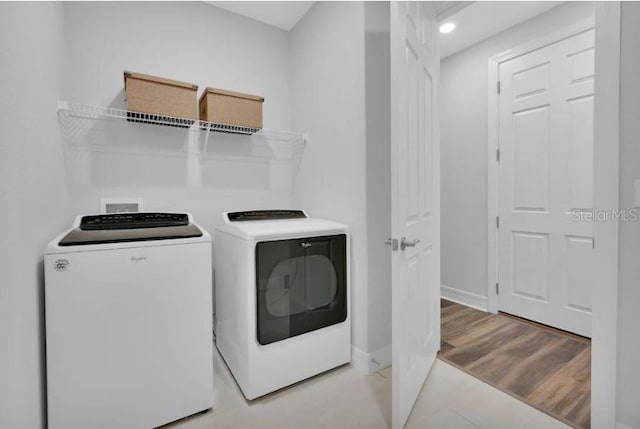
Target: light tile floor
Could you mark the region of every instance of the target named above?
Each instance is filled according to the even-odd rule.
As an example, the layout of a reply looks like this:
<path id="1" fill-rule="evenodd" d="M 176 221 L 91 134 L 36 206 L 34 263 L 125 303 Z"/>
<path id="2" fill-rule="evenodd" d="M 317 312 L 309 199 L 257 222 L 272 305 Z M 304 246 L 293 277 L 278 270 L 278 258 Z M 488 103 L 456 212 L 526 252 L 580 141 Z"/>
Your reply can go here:
<path id="1" fill-rule="evenodd" d="M 250 402 L 245 400 L 224 362 L 216 350 L 214 358 L 215 400 L 212 411 L 185 419 L 163 427 L 167 429 L 252 428 L 268 429 L 300 428 L 307 429 L 324 428 L 373 429 L 390 427 L 391 413 L 391 367 L 369 376 L 362 375 L 348 364 L 295 385 Z M 407 428 L 436 429 L 459 429 L 474 428 L 497 429 L 560 429 L 568 426 L 465 373 L 437 359 L 422 390 L 407 424 Z"/>

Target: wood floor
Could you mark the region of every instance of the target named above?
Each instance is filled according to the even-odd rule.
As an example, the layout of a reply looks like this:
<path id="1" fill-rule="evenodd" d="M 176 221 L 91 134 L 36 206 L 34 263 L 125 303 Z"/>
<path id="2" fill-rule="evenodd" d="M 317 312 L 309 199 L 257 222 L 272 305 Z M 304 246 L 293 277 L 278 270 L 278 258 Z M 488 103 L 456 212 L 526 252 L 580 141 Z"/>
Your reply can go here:
<path id="1" fill-rule="evenodd" d="M 591 345 L 589 340 L 502 314 L 494 315 L 448 301 L 441 300 L 441 330 L 442 344 L 439 358 L 562 421 L 576 428 L 590 428 Z"/>

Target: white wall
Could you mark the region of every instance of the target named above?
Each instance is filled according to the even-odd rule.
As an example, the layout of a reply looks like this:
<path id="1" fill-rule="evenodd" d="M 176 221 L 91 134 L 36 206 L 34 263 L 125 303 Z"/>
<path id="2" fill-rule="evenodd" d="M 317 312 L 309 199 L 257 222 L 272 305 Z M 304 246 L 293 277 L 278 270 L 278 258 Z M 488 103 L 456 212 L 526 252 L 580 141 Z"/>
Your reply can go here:
<path id="1" fill-rule="evenodd" d="M 69 221 L 68 198 L 55 109 L 59 89 L 62 10 L 60 4 L 0 3 L 0 132 L 0 398 L 0 428 L 28 429 L 42 427 L 44 419 L 43 300 L 42 252 L 47 241 Z"/>
<path id="2" fill-rule="evenodd" d="M 287 32 L 201 2 L 97 2 L 64 3 L 64 73 L 62 99 L 86 103 L 126 108 L 123 87 L 123 69 L 191 82 L 200 86 L 198 95 L 208 86 L 229 89 L 264 96 L 264 128 L 290 129 L 290 76 Z M 139 131 L 125 123 L 89 124 L 90 130 L 83 129 L 82 140 L 93 143 L 105 143 L 119 149 L 114 153 L 70 151 L 67 159 L 74 213 L 98 211 L 100 197 L 143 197 L 145 210 L 189 210 L 199 223 L 211 232 L 220 220 L 220 212 L 227 210 L 291 206 L 291 169 L 250 155 L 256 150 L 246 137 L 215 134 L 210 137 L 209 154 L 215 158 L 200 165 L 188 162 L 184 157 L 188 133 L 167 127 L 146 127 Z M 120 149 L 137 151 L 137 156 L 120 153 Z"/>
<path id="3" fill-rule="evenodd" d="M 366 168 L 366 194 L 368 257 L 368 313 L 367 318 L 368 350 L 379 366 L 385 366 L 391 363 L 391 268 L 390 247 L 382 244 L 391 234 L 391 205 L 390 116 L 391 96 L 390 81 L 390 10 L 388 2 L 365 2 L 365 50 Z"/>
<path id="4" fill-rule="evenodd" d="M 266 128 L 289 130 L 290 122 L 289 95 L 288 32 L 201 2 L 156 2 L 149 4 L 142 2 L 107 2 L 99 4 L 80 2 L 65 4 L 65 57 L 64 96 L 71 100 L 101 105 L 124 104 L 122 71 L 127 70 L 167 77 L 194 83 L 200 86 L 199 94 L 207 85 L 264 96 L 264 124 Z"/>
<path id="5" fill-rule="evenodd" d="M 390 346 L 389 262 L 379 241 L 388 235 L 388 180 L 375 172 L 385 165 L 385 122 L 389 112 L 379 108 L 389 96 L 378 89 L 388 70 L 369 70 L 365 77 L 365 64 L 383 64 L 375 49 L 384 49 L 384 4 L 373 8 L 365 31 L 365 6 L 361 3 L 319 3 L 291 34 L 202 3 L 128 3 L 0 4 L 0 79 L 3 97 L 0 101 L 0 262 L 1 266 L 0 307 L 0 427 L 39 428 L 44 421 L 42 252 L 47 241 L 71 223 L 72 215 L 99 210 L 100 197 L 142 197 L 147 210 L 189 210 L 205 228 L 213 229 L 222 210 L 259 207 L 303 207 L 314 215 L 341 220 L 353 229 L 353 296 L 354 344 L 367 355 L 383 361 L 378 352 Z M 75 120 L 59 122 L 56 116 L 56 99 L 125 108 L 122 73 L 125 69 L 194 82 L 202 86 L 217 86 L 265 96 L 264 127 L 308 131 L 310 137 L 292 202 L 291 167 L 248 161 L 255 148 L 242 137 L 212 137 L 211 159 L 196 167 L 184 157 L 185 131 L 161 127 L 137 127 L 130 123 Z M 381 214 L 368 224 L 367 210 Z M 194 172 L 200 174 L 199 184 L 192 182 Z M 376 243 L 367 243 L 368 231 Z"/>
<path id="6" fill-rule="evenodd" d="M 637 307 L 640 302 L 640 263 L 640 222 L 620 222 L 619 227 L 618 321 L 618 335 L 617 420 L 632 428 L 640 428 L 640 371 L 637 366 L 640 361 L 640 337 L 638 333 L 640 318 Z M 637 44 L 640 39 L 640 4 L 623 2 L 621 6 L 621 16 L 620 137 L 620 207 L 627 209 L 640 206 L 635 200 L 634 180 L 640 179 L 640 147 L 637 142 L 640 132 L 640 51 Z"/>
<path id="7" fill-rule="evenodd" d="M 165 127 L 140 127 L 127 123 L 77 120 L 65 121 L 62 133 L 56 114 L 57 98 L 98 105 L 125 107 L 122 72 L 126 69 L 194 82 L 202 87 L 214 86 L 263 95 L 265 128 L 290 129 L 290 82 L 288 34 L 283 31 L 202 3 L 166 3 L 4 3 L 0 4 L 0 80 L 2 87 L 0 103 L 0 271 L 2 275 L 0 289 L 0 428 L 41 428 L 44 416 L 42 300 L 42 253 L 47 242 L 71 223 L 74 214 L 99 210 L 100 197 L 143 197 L 146 210 L 190 210 L 207 229 L 213 230 L 222 210 L 291 205 L 291 166 L 250 160 L 255 149 L 243 136 L 212 136 L 209 153 L 215 158 L 195 166 L 184 157 L 187 132 Z M 190 183 L 194 173 L 201 173 L 200 185 Z M 89 143 L 80 149 L 72 143 Z"/>
<path id="8" fill-rule="evenodd" d="M 442 227 L 441 233 L 442 253 L 442 284 L 452 288 L 455 294 L 486 306 L 487 284 L 487 139 L 488 58 L 504 51 L 594 16 L 593 2 L 568 2 L 543 14 L 481 42 L 443 60 L 441 66 L 441 187 Z"/>
<path id="9" fill-rule="evenodd" d="M 362 351 L 367 351 L 367 248 L 365 126 L 365 104 L 364 7 L 361 2 L 320 2 L 315 4 L 290 33 L 292 84 L 292 124 L 294 128 L 306 130 L 310 136 L 294 191 L 294 202 L 315 216 L 338 220 L 350 225 L 352 233 L 352 265 L 351 286 L 352 344 Z"/>

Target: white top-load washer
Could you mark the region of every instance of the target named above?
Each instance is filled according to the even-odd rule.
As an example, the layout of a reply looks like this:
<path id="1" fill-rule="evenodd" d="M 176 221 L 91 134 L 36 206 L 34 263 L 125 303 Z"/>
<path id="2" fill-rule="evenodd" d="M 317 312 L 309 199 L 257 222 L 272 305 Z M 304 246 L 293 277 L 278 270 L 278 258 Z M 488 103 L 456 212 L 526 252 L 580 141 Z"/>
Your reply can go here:
<path id="1" fill-rule="evenodd" d="M 351 327 L 349 309 L 349 231 L 347 226 L 333 221 L 308 217 L 303 210 L 253 210 L 249 211 L 224 213 L 222 222 L 215 231 L 214 240 L 215 295 L 216 301 L 216 344 L 246 398 L 253 399 L 348 362 L 351 356 Z"/>
<path id="2" fill-rule="evenodd" d="M 178 213 L 121 213 L 77 217 L 72 228 L 51 241 L 45 253 L 45 292 L 48 429 L 101 428 L 153 428 L 210 408 L 213 403 L 212 276 L 210 235 L 193 222 L 191 215 Z"/>

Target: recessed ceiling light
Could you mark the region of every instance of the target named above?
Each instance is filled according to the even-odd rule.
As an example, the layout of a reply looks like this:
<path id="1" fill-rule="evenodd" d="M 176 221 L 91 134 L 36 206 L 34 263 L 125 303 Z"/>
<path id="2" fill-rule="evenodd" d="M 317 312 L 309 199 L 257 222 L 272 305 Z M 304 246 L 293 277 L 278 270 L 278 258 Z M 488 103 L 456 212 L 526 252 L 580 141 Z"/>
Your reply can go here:
<path id="1" fill-rule="evenodd" d="M 445 34 L 452 32 L 456 27 L 456 25 L 452 22 L 448 22 L 443 24 L 439 27 L 439 29 L 440 33 Z"/>

